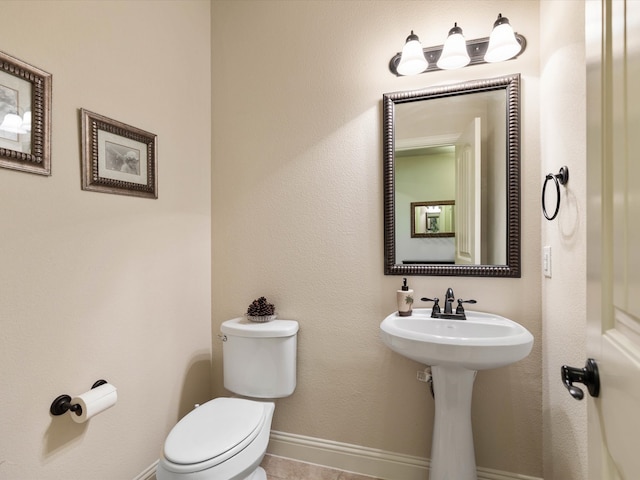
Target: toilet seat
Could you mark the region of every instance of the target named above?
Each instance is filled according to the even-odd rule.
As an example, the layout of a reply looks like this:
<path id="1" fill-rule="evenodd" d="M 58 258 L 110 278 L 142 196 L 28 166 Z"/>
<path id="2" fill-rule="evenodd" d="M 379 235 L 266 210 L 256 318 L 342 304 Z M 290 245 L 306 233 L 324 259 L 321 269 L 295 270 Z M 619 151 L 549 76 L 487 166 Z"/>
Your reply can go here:
<path id="1" fill-rule="evenodd" d="M 207 469 L 226 461 L 247 447 L 259 434 L 265 421 L 266 413 L 264 403 L 249 400 L 236 398 L 216 398 L 202 405 L 185 416 L 172 430 L 165 441 L 164 450 L 164 456 L 173 466 L 172 470 L 182 472 Z"/>

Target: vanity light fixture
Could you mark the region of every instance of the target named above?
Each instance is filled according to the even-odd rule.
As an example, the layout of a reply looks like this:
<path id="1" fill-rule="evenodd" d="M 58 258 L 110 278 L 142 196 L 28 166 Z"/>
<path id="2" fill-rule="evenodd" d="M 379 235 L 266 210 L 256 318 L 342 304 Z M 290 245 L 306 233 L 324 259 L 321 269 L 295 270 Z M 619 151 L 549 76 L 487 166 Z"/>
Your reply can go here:
<path id="1" fill-rule="evenodd" d="M 0 130 L 11 133 L 26 134 L 31 130 L 31 112 L 27 112 L 29 113 L 28 119 L 26 113 L 24 119 L 17 114 L 10 113 L 6 114 L 0 126 Z"/>
<path id="2" fill-rule="evenodd" d="M 428 62 L 423 53 L 423 49 L 418 37 L 412 30 L 410 35 L 407 38 L 401 54 L 401 57 L 397 66 L 397 72 L 401 75 L 413 75 L 421 73 L 426 70 L 428 66 Z"/>
<path id="3" fill-rule="evenodd" d="M 447 38 L 444 44 L 441 55 L 437 62 L 437 67 L 444 70 L 461 68 L 469 64 L 470 60 L 465 39 L 462 33 L 462 29 L 454 22 L 454 27 L 450 30 Z"/>
<path id="4" fill-rule="evenodd" d="M 526 41 L 525 37 L 514 32 L 507 18 L 499 14 L 489 38 L 487 37 L 466 41 L 463 36 L 461 28 L 455 23 L 450 30 L 444 45 L 423 48 L 413 30 L 407 39 L 402 51 L 393 56 L 388 64 L 391 72 L 399 76 L 411 75 L 440 70 L 461 68 L 467 65 L 473 65 L 505 61 L 516 57 L 526 49 Z"/>
<path id="5" fill-rule="evenodd" d="M 498 62 L 505 61 L 514 57 L 521 51 L 521 47 L 511 26 L 507 18 L 498 13 L 498 17 L 494 24 L 493 29 L 490 35 L 489 44 L 484 57 L 485 62 Z"/>
<path id="6" fill-rule="evenodd" d="M 27 133 L 31 131 L 32 127 L 31 125 L 32 121 L 32 115 L 31 111 L 26 111 L 23 116 L 21 128 L 25 130 Z"/>

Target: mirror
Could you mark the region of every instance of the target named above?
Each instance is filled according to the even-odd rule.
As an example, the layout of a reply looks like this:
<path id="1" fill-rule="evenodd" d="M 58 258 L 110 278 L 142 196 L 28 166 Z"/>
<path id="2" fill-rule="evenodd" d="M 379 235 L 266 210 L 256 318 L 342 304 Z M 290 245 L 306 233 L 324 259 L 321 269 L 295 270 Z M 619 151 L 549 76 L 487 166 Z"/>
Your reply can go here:
<path id="1" fill-rule="evenodd" d="M 384 190 L 385 275 L 442 275 L 520 277 L 520 74 L 383 95 Z"/>

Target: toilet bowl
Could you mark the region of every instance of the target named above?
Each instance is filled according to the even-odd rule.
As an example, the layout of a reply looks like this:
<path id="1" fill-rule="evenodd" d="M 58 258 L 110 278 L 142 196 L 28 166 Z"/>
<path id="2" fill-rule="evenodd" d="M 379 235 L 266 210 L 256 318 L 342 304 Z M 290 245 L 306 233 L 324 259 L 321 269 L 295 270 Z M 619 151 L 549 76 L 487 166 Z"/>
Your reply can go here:
<path id="1" fill-rule="evenodd" d="M 298 323 L 290 320 L 275 320 L 264 323 L 252 323 L 243 318 L 237 318 L 223 323 L 221 328 L 223 344 L 224 386 L 235 394 L 252 398 L 222 397 L 213 399 L 193 410 L 177 423 L 166 438 L 156 472 L 156 480 L 266 480 L 266 472 L 259 466 L 267 450 L 275 404 L 272 399 L 288 396 L 293 393 L 296 383 L 296 355 Z"/>
<path id="2" fill-rule="evenodd" d="M 166 440 L 161 458 L 156 473 L 157 480 L 253 480 L 267 479 L 262 468 L 257 471 L 267 449 L 275 404 L 271 402 L 263 402 L 237 398 L 220 397 L 207 402 L 186 415 L 172 430 Z"/>

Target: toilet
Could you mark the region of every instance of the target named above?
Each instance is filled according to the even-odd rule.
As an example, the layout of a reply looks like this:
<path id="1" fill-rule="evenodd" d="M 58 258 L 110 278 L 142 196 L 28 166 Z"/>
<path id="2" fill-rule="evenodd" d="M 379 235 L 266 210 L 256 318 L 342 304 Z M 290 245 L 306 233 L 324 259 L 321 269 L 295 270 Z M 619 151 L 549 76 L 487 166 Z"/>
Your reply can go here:
<path id="1" fill-rule="evenodd" d="M 238 396 L 216 398 L 203 404 L 186 415 L 173 428 L 165 441 L 156 472 L 156 480 L 266 480 L 266 472 L 259 466 L 266 452 L 269 439 L 275 403 L 271 400 L 291 395 L 296 388 L 296 363 L 298 322 L 278 319 L 262 323 L 251 322 L 244 318 L 236 318 L 222 323 L 224 387 Z"/>

